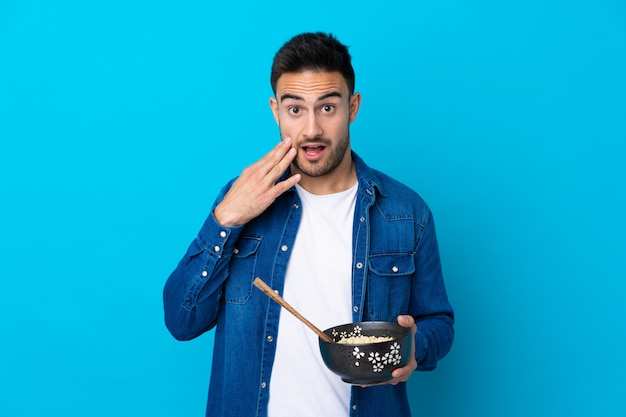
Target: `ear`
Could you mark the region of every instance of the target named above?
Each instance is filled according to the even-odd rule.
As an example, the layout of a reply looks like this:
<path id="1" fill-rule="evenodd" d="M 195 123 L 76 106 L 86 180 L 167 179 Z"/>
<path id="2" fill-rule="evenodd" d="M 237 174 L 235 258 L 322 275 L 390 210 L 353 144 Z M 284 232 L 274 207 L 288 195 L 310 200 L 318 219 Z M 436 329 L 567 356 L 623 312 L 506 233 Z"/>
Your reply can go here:
<path id="1" fill-rule="evenodd" d="M 278 112 L 278 104 L 277 100 L 273 97 L 271 97 L 269 101 L 270 103 L 270 107 L 271 107 L 274 118 L 277 125 L 280 125 L 279 121 Z"/>
<path id="2" fill-rule="evenodd" d="M 355 119 L 358 113 L 360 107 L 361 101 L 361 95 L 358 91 L 351 96 L 350 101 L 350 123 L 352 123 Z"/>

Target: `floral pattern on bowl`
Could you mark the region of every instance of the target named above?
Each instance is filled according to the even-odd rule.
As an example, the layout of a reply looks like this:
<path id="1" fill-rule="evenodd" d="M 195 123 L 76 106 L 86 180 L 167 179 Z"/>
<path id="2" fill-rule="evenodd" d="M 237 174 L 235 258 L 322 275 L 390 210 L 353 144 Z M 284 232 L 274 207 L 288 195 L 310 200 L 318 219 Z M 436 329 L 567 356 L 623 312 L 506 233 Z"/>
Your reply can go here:
<path id="1" fill-rule="evenodd" d="M 341 325 L 323 331 L 336 342 L 330 343 L 320 340 L 320 350 L 326 366 L 333 372 L 341 377 L 343 381 L 353 384 L 364 385 L 381 383 L 392 379 L 391 372 L 395 369 L 404 365 L 408 362 L 412 341 L 410 329 L 402 327 L 395 323 L 389 322 L 361 322 Z M 341 339 L 361 336 L 391 337 L 393 340 L 373 343 L 343 344 L 337 343 Z"/>

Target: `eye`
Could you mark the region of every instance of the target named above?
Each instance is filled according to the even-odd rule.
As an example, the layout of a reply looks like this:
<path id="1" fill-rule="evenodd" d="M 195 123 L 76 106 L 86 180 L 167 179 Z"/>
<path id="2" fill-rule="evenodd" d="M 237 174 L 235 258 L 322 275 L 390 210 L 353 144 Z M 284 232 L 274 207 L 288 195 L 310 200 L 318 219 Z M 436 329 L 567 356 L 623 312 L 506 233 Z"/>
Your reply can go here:
<path id="1" fill-rule="evenodd" d="M 334 111 L 335 110 L 335 106 L 330 104 L 327 104 L 322 106 L 321 111 L 324 113 L 330 113 Z"/>
<path id="2" fill-rule="evenodd" d="M 291 106 L 289 107 L 288 108 L 288 113 L 294 115 L 298 115 L 300 112 L 301 111 L 299 107 L 295 106 Z"/>

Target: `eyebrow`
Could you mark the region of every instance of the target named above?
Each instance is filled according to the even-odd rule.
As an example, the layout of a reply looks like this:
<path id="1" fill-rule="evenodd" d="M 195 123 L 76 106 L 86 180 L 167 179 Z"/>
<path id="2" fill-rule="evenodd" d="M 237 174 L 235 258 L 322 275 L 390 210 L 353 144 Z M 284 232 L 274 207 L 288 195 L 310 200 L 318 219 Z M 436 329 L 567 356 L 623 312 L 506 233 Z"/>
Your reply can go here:
<path id="1" fill-rule="evenodd" d="M 286 93 L 280 96 L 280 100 L 281 102 L 287 99 L 302 100 L 304 100 L 303 97 L 294 94 Z M 342 96 L 340 92 L 336 91 L 332 91 L 321 96 L 317 99 L 318 101 L 326 99 L 330 97 L 337 97 L 341 98 Z"/>

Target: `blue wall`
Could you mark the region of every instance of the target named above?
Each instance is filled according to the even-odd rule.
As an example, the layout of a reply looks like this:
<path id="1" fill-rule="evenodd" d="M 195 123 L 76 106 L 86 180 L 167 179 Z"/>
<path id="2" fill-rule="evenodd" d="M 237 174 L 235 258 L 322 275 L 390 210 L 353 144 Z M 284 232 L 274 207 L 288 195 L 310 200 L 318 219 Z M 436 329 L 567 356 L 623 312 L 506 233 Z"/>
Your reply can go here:
<path id="1" fill-rule="evenodd" d="M 173 340 L 162 325 L 161 287 L 201 224 L 219 187 L 275 144 L 279 137 L 269 109 L 269 67 L 275 50 L 292 35 L 305 30 L 330 30 L 351 47 L 364 105 L 353 127 L 353 147 L 370 163 L 414 187 L 430 204 L 436 217 L 449 294 L 457 310 L 457 338 L 452 351 L 435 372 L 415 374 L 409 385 L 416 416 L 626 416 L 626 325 L 624 252 L 626 248 L 626 2 L 619 0 L 565 0 L 393 2 L 365 7 L 362 2 L 300 3 L 252 2 L 212 5 L 202 1 L 66 2 L 0 0 L 0 415 L 9 417 L 47 415 L 82 416 L 203 416 L 209 373 L 212 334 L 184 344 Z"/>

